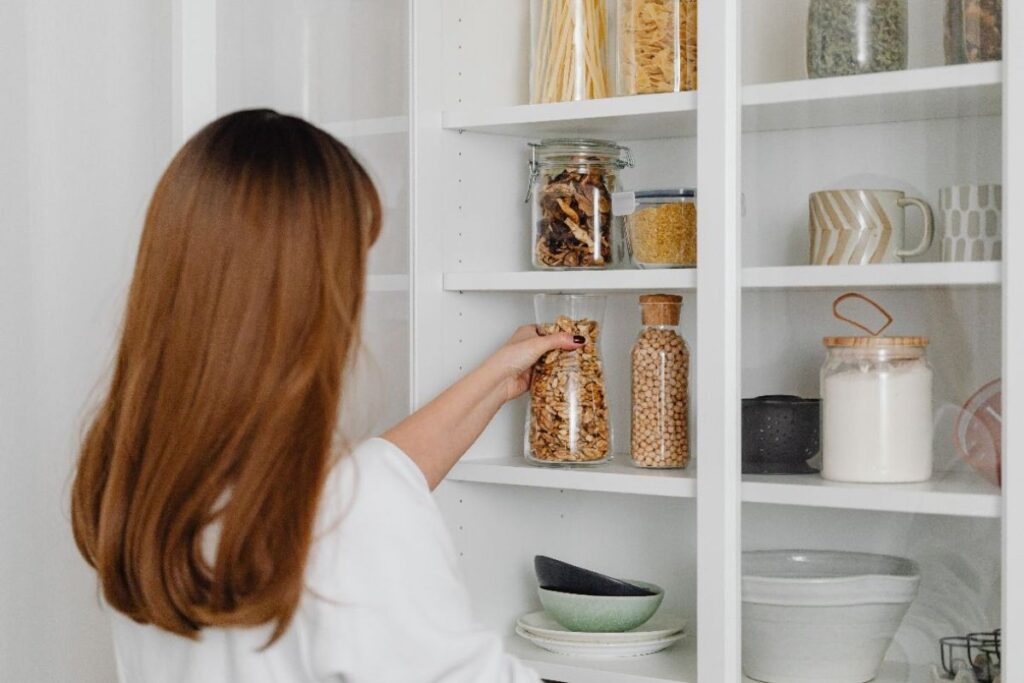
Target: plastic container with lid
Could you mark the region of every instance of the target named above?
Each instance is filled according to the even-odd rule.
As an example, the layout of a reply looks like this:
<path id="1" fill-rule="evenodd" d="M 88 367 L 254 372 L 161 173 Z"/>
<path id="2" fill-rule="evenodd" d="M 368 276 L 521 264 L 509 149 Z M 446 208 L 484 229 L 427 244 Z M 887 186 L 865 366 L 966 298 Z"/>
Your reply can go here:
<path id="1" fill-rule="evenodd" d="M 907 69 L 908 22 L 907 0 L 811 0 L 809 8 L 806 58 L 808 77 L 813 78 L 840 76 Z"/>
<path id="2" fill-rule="evenodd" d="M 879 336 L 892 321 L 891 316 L 871 300 L 857 293 L 848 293 L 835 300 L 833 307 L 836 317 L 848 321 L 869 332 L 870 336 L 824 337 L 827 356 L 820 373 L 822 404 L 822 477 L 836 481 L 878 483 L 920 482 L 931 478 L 933 457 L 932 369 L 926 357 L 927 338 L 918 336 Z M 855 297 L 865 300 L 879 308 L 888 319 L 876 333 L 839 314 L 838 307 L 844 300 Z"/>
<path id="3" fill-rule="evenodd" d="M 598 344 L 601 323 L 606 305 L 605 296 L 576 294 L 537 294 L 534 298 L 537 324 L 541 333 L 567 332 L 585 337 L 584 346 L 574 350 L 556 350 L 546 353 L 534 367 L 525 437 L 525 455 L 530 462 L 549 465 L 587 465 L 608 461 L 611 451 L 611 429 L 603 369 Z"/>
<path id="4" fill-rule="evenodd" d="M 688 398 L 689 350 L 684 338 L 677 332 L 682 304 L 681 296 L 664 294 L 652 294 L 639 297 L 643 327 L 632 349 L 632 395 L 631 450 L 633 463 L 639 467 L 660 468 L 684 468 L 689 462 Z"/>
<path id="5" fill-rule="evenodd" d="M 633 265 L 641 269 L 653 268 L 695 267 L 697 263 L 697 227 L 696 190 L 692 188 L 615 192 L 612 203 L 614 216 L 622 217 L 622 237 Z"/>
<path id="6" fill-rule="evenodd" d="M 533 266 L 543 269 L 571 269 L 604 268 L 612 263 L 612 227 L 611 198 L 618 185 L 618 174 L 621 169 L 634 166 L 630 150 L 613 142 L 587 139 L 549 139 L 530 144 L 532 154 L 527 201 L 532 203 L 532 240 Z"/>

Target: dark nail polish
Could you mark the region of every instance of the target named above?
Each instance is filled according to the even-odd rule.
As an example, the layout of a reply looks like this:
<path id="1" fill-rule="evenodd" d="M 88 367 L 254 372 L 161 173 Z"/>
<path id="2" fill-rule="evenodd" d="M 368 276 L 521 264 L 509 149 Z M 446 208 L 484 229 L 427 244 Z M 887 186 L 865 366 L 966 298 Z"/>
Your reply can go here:
<path id="1" fill-rule="evenodd" d="M 584 344 L 585 342 L 585 337 L 581 335 L 574 335 L 573 338 L 573 342 L 577 344 Z"/>

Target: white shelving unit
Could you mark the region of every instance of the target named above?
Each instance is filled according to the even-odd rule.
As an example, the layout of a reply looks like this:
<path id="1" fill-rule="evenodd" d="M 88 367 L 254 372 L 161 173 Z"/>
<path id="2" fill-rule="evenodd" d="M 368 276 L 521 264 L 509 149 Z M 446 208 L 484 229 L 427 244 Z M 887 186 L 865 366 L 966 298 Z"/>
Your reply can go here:
<path id="1" fill-rule="evenodd" d="M 696 672 L 696 649 L 695 638 L 691 635 L 664 652 L 644 657 L 615 660 L 590 660 L 564 657 L 538 648 L 516 637 L 506 638 L 505 645 L 508 651 L 524 660 L 546 679 L 561 681 L 585 680 L 594 683 L 682 683 L 695 680 Z"/>
<path id="2" fill-rule="evenodd" d="M 682 498 L 693 498 L 696 493 L 695 467 L 679 471 L 662 471 L 641 469 L 628 464 L 629 455 L 621 455 L 606 465 L 571 469 L 565 468 L 543 468 L 529 464 L 521 457 L 470 460 L 459 463 L 448 477 L 454 481 L 564 489 L 580 491 L 621 493 Z"/>
<path id="3" fill-rule="evenodd" d="M 807 193 L 828 187 L 896 187 L 936 205 L 938 187 L 965 182 L 1002 182 L 1005 226 L 1015 226 L 1024 200 L 1024 135 L 1017 124 L 1024 107 L 1024 17 L 1016 3 L 1004 2 L 1004 62 L 942 67 L 941 2 L 911 1 L 911 67 L 905 71 L 813 80 L 802 78 L 805 5 L 768 0 L 700 0 L 700 93 L 659 94 L 540 105 L 528 104 L 529 3 L 462 0 L 394 0 L 297 3 L 177 0 L 181 7 L 179 121 L 183 135 L 230 107 L 267 106 L 304 113 L 352 145 L 379 185 L 385 205 L 385 233 L 376 249 L 365 316 L 383 362 L 390 420 L 425 402 L 496 349 L 518 325 L 532 321 L 531 295 L 552 290 L 606 293 L 609 303 L 602 339 L 617 457 L 609 465 L 572 469 L 529 466 L 521 456 L 525 407 L 521 400 L 506 406 L 437 492 L 479 617 L 506 637 L 506 647 L 551 680 L 566 683 L 732 683 L 745 680 L 741 671 L 740 551 L 747 548 L 794 547 L 851 549 L 906 555 L 922 566 L 922 590 L 877 681 L 884 683 L 927 683 L 939 635 L 1004 626 L 1005 682 L 1024 680 L 1015 643 L 1024 637 L 1024 467 L 1004 462 L 1002 491 L 955 461 L 949 442 L 951 416 L 975 387 L 1001 374 L 1004 384 L 1004 453 L 1024 448 L 1024 306 L 1024 245 L 1014 229 L 1006 230 L 1003 262 L 942 263 L 936 247 L 912 263 L 858 267 L 806 265 Z M 862 289 L 881 299 L 896 316 L 895 333 L 927 334 L 935 373 L 937 469 L 931 482 L 903 485 L 856 485 L 827 482 L 817 475 L 745 477 L 740 470 L 740 398 L 765 393 L 816 394 L 823 336 L 845 330 L 831 319 L 831 300 L 846 289 Z M 699 201 L 699 269 L 542 272 L 531 268 L 526 183 L 527 142 L 558 136 L 605 138 L 631 146 L 638 165 L 621 176 L 626 188 L 697 186 Z M 585 660 L 549 654 L 511 634 L 515 617 L 539 607 L 530 568 L 534 554 L 548 554 L 622 576 L 651 579 L 666 589 L 664 609 L 685 615 L 691 627 L 688 639 L 657 655 L 626 660 Z M 684 295 L 682 330 L 693 350 L 691 385 L 692 464 L 684 471 L 645 471 L 629 464 L 628 350 L 638 330 L 637 294 L 668 290 Z M 274 36 L 273 48 L 216 30 L 230 13 Z"/>

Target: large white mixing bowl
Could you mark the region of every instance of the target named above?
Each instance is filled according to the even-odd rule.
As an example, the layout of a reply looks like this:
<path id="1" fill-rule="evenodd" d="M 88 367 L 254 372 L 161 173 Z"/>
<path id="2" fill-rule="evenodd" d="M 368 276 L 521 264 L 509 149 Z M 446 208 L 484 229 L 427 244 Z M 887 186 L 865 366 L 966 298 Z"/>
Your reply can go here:
<path id="1" fill-rule="evenodd" d="M 876 677 L 886 651 L 917 591 L 920 577 L 916 562 L 903 558 L 874 554 L 828 551 L 786 551 L 747 551 L 743 555 L 743 665 L 745 674 L 753 679 L 770 683 L 863 683 Z"/>

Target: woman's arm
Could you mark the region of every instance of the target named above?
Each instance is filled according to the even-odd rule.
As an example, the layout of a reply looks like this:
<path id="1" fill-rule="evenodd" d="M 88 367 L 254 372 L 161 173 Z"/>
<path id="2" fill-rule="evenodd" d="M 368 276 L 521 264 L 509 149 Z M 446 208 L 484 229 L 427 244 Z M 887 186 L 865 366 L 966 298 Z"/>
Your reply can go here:
<path id="1" fill-rule="evenodd" d="M 525 326 L 518 329 L 509 342 L 478 367 L 450 387 L 425 406 L 385 433 L 383 437 L 403 450 L 423 471 L 431 488 L 435 488 L 477 438 L 503 404 L 529 389 L 531 368 L 544 353 L 554 349 L 572 350 L 582 345 L 583 338 L 564 333 L 540 336 L 534 326 Z"/>

